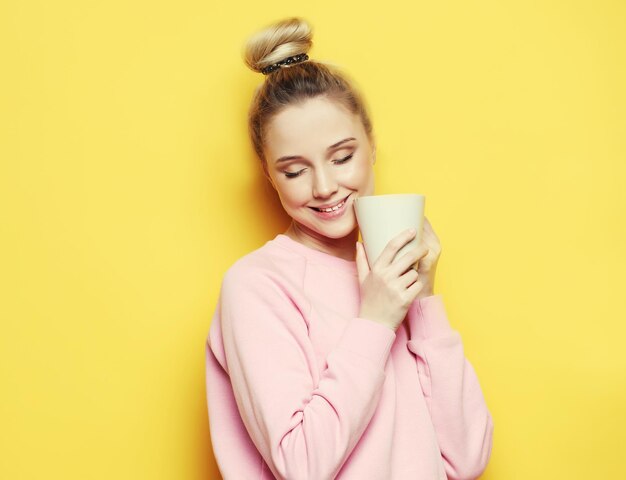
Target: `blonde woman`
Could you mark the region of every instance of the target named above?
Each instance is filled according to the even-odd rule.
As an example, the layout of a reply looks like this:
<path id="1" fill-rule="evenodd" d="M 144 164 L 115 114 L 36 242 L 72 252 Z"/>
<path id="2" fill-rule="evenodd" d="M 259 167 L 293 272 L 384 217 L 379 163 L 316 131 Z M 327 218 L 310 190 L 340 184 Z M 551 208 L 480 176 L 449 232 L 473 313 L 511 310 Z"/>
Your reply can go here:
<path id="1" fill-rule="evenodd" d="M 493 423 L 473 367 L 465 357 L 460 334 L 449 324 L 441 294 L 434 294 L 435 269 L 442 248 L 427 218 L 420 247 L 396 259 L 395 253 L 416 234 L 407 230 L 396 236 L 373 265 L 369 265 L 359 238 L 353 203 L 358 196 L 374 194 L 375 138 L 364 100 L 345 75 L 332 66 L 309 58 L 313 30 L 305 20 L 296 17 L 279 21 L 249 38 L 244 57 L 249 68 L 265 75 L 249 109 L 249 134 L 266 176 L 292 221 L 287 230 L 236 261 L 225 273 L 206 345 L 206 387 L 211 438 L 217 463 L 225 480 L 287 479 L 292 480 L 454 480 L 479 478 L 491 455 Z M 418 269 L 410 268 L 419 259 Z"/>

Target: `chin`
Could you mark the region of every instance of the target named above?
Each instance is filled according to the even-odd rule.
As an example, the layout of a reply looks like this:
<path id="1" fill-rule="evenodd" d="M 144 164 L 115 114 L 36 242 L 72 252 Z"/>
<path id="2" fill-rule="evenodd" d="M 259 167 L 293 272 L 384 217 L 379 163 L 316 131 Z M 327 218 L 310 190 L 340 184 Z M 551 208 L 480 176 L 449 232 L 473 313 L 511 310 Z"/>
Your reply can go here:
<path id="1" fill-rule="evenodd" d="M 343 238 L 351 234 L 358 226 L 353 214 L 352 220 L 344 219 L 344 221 L 335 223 L 330 222 L 326 225 L 319 223 L 313 224 L 309 222 L 305 222 L 297 221 L 301 228 L 311 231 L 328 238 L 338 239 Z"/>

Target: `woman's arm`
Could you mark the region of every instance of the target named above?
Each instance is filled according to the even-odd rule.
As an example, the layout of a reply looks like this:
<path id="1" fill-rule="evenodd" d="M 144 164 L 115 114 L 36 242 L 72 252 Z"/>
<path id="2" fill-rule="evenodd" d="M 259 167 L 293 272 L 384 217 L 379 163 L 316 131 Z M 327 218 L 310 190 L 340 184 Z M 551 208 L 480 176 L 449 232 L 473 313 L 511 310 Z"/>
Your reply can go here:
<path id="1" fill-rule="evenodd" d="M 448 321 L 442 296 L 438 294 L 418 299 L 412 304 L 408 314 L 410 337 L 408 348 L 415 355 L 420 383 L 431 415 L 444 461 L 447 475 L 450 480 L 466 480 L 478 478 L 485 469 L 491 454 L 493 431 L 493 421 L 482 393 L 477 376 L 471 364 L 465 357 L 460 333 L 452 329 Z"/>
<path id="2" fill-rule="evenodd" d="M 392 329 L 367 319 L 356 317 L 351 319 L 337 345 L 327 356 L 327 369 L 318 375 L 314 352 L 309 340 L 307 325 L 302 313 L 278 278 L 261 271 L 252 272 L 230 269 L 224 278 L 220 294 L 219 310 L 213 320 L 220 322 L 221 334 L 213 339 L 212 350 L 222 352 L 240 415 L 253 442 L 276 478 L 293 480 L 334 478 L 363 434 L 377 407 L 385 377 L 384 368 L 396 335 Z M 238 452 L 221 449 L 224 462 L 235 462 Z"/>

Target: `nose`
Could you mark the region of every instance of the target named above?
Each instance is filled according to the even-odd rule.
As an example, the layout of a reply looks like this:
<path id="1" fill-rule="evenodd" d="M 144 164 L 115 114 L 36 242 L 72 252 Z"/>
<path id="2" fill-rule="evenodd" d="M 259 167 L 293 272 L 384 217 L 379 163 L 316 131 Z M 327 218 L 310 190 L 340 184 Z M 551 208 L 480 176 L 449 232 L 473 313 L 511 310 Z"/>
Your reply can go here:
<path id="1" fill-rule="evenodd" d="M 324 167 L 317 169 L 316 168 L 315 172 L 313 184 L 313 193 L 314 197 L 318 198 L 327 198 L 333 195 L 337 190 L 337 183 L 334 177 L 334 173 L 329 173 Z"/>

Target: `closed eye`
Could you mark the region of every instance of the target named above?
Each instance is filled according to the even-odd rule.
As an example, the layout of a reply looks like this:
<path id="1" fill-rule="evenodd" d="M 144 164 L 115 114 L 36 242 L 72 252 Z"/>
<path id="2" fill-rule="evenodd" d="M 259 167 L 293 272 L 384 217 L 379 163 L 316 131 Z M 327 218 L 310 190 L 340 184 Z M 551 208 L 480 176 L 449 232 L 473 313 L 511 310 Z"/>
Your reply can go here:
<path id="1" fill-rule="evenodd" d="M 351 154 L 343 158 L 333 160 L 333 163 L 338 164 L 342 164 L 348 161 L 353 157 L 354 153 L 353 151 Z M 284 172 L 285 176 L 288 178 L 293 178 L 299 176 L 306 169 L 303 169 L 297 172 Z"/>
<path id="2" fill-rule="evenodd" d="M 344 163 L 352 158 L 354 154 L 354 152 L 349 155 L 348 156 L 341 159 L 333 160 L 333 162 L 337 164 L 341 164 Z"/>

